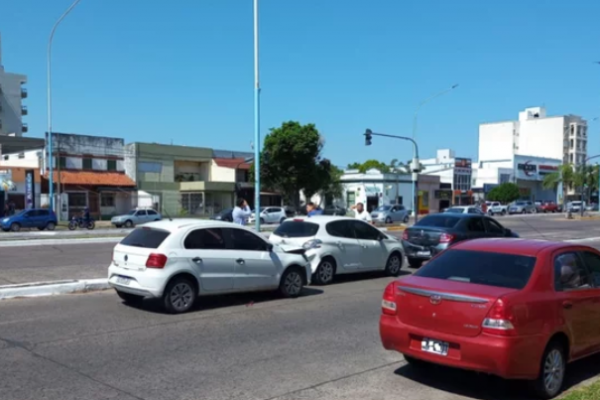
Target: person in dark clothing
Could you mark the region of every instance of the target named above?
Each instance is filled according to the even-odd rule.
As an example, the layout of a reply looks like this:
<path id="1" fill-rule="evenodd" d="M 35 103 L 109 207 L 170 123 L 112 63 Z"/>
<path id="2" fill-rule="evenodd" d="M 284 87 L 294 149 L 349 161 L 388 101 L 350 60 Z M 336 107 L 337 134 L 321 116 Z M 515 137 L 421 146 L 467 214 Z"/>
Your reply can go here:
<path id="1" fill-rule="evenodd" d="M 84 212 L 84 221 L 87 225 L 90 221 L 90 214 L 89 207 L 85 207 Z"/>

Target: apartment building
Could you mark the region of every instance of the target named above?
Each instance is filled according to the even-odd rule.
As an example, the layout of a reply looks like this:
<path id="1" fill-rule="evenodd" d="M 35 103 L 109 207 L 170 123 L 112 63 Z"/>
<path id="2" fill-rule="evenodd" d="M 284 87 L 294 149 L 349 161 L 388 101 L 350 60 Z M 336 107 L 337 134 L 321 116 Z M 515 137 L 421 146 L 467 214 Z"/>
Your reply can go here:
<path id="1" fill-rule="evenodd" d="M 53 168 L 54 193 L 61 193 L 55 200 L 57 211 L 61 219 L 66 220 L 75 215 L 80 215 L 87 206 L 91 214 L 98 219 L 108 219 L 113 216 L 127 212 L 137 203 L 135 187 L 135 182 L 125 174 L 125 148 L 124 139 L 86 135 L 62 133 L 53 133 L 53 153 L 51 158 L 46 151 L 41 161 L 43 174 L 42 185 L 42 206 L 48 205 L 49 179 L 49 170 Z"/>
<path id="2" fill-rule="evenodd" d="M 517 121 L 508 121 L 480 124 L 479 129 L 479 162 L 488 162 L 505 163 L 508 168 L 514 156 L 537 157 L 551 159 L 558 159 L 565 163 L 573 164 L 577 166 L 583 163 L 587 156 L 587 121 L 581 117 L 573 115 L 553 116 L 548 116 L 545 107 L 534 107 L 520 111 Z"/>
<path id="3" fill-rule="evenodd" d="M 3 65 L 1 36 L 0 38 L 0 136 L 7 135 L 20 136 L 28 131 L 27 124 L 23 124 L 23 116 L 27 115 L 27 108 L 23 104 L 23 99 L 27 98 L 27 90 L 24 86 L 27 82 L 27 75 L 7 72 Z"/>

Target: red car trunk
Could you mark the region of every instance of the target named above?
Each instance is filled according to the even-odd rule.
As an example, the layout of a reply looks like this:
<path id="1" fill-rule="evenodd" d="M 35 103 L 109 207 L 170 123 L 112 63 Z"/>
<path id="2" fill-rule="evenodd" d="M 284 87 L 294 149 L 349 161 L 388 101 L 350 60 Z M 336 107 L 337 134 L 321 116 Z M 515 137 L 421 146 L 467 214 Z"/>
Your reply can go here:
<path id="1" fill-rule="evenodd" d="M 513 289 L 473 284 L 457 281 L 426 278 L 412 276 L 398 282 L 396 290 L 397 316 L 403 323 L 417 327 L 454 335 L 472 337 L 476 336 L 481 333 L 483 321 L 497 299 L 507 294 L 515 292 Z"/>

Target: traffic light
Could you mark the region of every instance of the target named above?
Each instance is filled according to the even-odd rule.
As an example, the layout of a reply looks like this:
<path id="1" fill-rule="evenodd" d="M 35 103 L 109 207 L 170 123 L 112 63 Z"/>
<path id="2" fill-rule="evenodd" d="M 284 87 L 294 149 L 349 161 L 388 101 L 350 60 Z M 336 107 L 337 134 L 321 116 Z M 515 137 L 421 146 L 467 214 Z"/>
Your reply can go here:
<path id="1" fill-rule="evenodd" d="M 372 143 L 372 131 L 369 129 L 367 129 L 364 135 L 365 135 L 365 144 L 366 146 L 370 146 Z"/>

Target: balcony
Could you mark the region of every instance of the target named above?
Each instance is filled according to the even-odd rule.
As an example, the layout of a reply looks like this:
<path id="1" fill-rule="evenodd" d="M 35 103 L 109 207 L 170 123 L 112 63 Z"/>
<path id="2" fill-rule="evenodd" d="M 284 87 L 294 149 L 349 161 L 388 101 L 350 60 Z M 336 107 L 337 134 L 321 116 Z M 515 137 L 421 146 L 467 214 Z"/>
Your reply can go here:
<path id="1" fill-rule="evenodd" d="M 27 133 L 28 131 L 28 125 L 26 124 L 22 124 L 22 131 L 23 133 Z"/>
<path id="2" fill-rule="evenodd" d="M 28 92 L 26 88 L 21 88 L 21 98 L 23 98 L 23 99 L 28 97 Z"/>
<path id="3" fill-rule="evenodd" d="M 27 106 L 22 106 L 21 109 L 21 115 L 23 116 L 28 115 L 28 111 Z"/>

